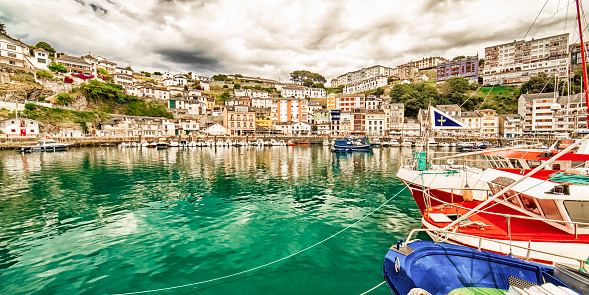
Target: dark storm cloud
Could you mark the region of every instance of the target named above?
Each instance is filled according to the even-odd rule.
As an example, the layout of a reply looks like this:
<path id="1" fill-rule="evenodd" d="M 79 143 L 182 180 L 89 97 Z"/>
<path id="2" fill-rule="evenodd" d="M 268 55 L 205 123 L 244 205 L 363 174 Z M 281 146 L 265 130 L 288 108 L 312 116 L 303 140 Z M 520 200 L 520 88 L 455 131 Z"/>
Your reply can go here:
<path id="1" fill-rule="evenodd" d="M 91 3 L 89 5 L 95 13 L 96 12 L 100 11 L 104 14 L 103 15 L 107 14 L 108 10 L 102 7 L 102 6 Z"/>
<path id="2" fill-rule="evenodd" d="M 219 60 L 211 56 L 205 51 L 196 49 L 194 50 L 182 49 L 167 48 L 163 49 L 156 50 L 156 53 L 162 56 L 163 60 L 178 64 L 183 64 L 193 68 L 206 69 L 211 71 L 218 70 L 222 70 Z"/>

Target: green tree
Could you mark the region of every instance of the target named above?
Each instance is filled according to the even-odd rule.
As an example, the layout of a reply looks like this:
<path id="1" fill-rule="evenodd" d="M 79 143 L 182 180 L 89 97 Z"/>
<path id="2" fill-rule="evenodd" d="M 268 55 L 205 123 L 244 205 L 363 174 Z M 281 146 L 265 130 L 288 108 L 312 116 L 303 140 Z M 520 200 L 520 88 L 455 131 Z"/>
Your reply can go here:
<path id="1" fill-rule="evenodd" d="M 223 101 L 223 102 L 227 100 L 231 99 L 231 96 L 228 91 L 226 91 L 222 93 L 217 99 L 218 100 Z"/>
<path id="2" fill-rule="evenodd" d="M 103 75 L 106 76 L 110 75 L 107 70 L 106 70 L 102 68 L 98 68 L 97 71 L 98 73 Z"/>
<path id="3" fill-rule="evenodd" d="M 313 87 L 318 88 L 325 88 L 324 83 L 320 82 L 316 82 L 318 83 L 315 83 Z"/>
<path id="4" fill-rule="evenodd" d="M 127 70 L 133 71 L 133 69 L 129 66 L 125 67 L 126 71 Z"/>
<path id="5" fill-rule="evenodd" d="M 236 89 L 240 89 L 241 87 L 242 86 L 238 83 L 234 83 L 233 88 Z"/>
<path id="6" fill-rule="evenodd" d="M 184 85 L 184 91 L 188 91 L 188 85 Z"/>
<path id="7" fill-rule="evenodd" d="M 0 23 L 0 34 L 4 35 L 8 34 L 7 33 L 5 29 L 5 25 L 4 23 Z"/>
<path id="8" fill-rule="evenodd" d="M 56 50 L 48 43 L 44 41 L 40 41 L 34 46 L 37 48 L 42 48 L 50 53 L 50 57 L 54 57 Z"/>
<path id="9" fill-rule="evenodd" d="M 308 79 L 310 79 L 315 83 L 321 82 L 322 83 L 326 83 L 326 80 L 322 75 L 308 71 L 304 70 L 298 70 L 300 71 L 295 71 L 290 74 L 291 76 L 291 80 L 302 84 Z"/>
<path id="10" fill-rule="evenodd" d="M 466 57 L 463 55 L 459 55 L 461 56 L 457 56 L 452 59 L 453 60 L 458 60 Z"/>
<path id="11" fill-rule="evenodd" d="M 152 74 L 160 76 L 162 75 L 161 72 L 157 72 L 157 71 Z"/>
<path id="12" fill-rule="evenodd" d="M 394 103 L 403 103 L 406 109 L 405 114 L 409 117 L 416 118 L 420 108 L 426 108 L 431 100 L 432 104 L 437 104 L 439 96 L 437 89 L 430 85 L 422 83 L 415 84 L 396 84 L 391 90 L 389 95 Z"/>
<path id="13" fill-rule="evenodd" d="M 481 58 L 480 60 L 479 58 L 479 68 L 480 68 L 484 67 L 485 63 L 485 59 Z"/>
<path id="14" fill-rule="evenodd" d="M 56 63 L 53 61 L 48 65 L 48 69 L 54 72 L 65 73 L 69 72 L 68 71 L 66 67 L 61 64 Z"/>
<path id="15" fill-rule="evenodd" d="M 312 87 L 314 86 L 314 82 L 311 78 L 307 78 L 307 79 L 303 81 L 303 85 L 306 87 Z"/>
<path id="16" fill-rule="evenodd" d="M 62 105 L 68 105 L 71 101 L 72 103 L 73 99 L 69 94 L 65 93 L 61 93 L 56 96 L 56 103 Z"/>
<path id="17" fill-rule="evenodd" d="M 239 74 L 235 74 L 234 77 L 237 78 L 243 78 L 243 75 Z"/>
<path id="18" fill-rule="evenodd" d="M 48 71 L 44 70 L 40 70 L 36 72 L 37 77 L 40 77 L 50 79 L 54 77 L 52 73 Z"/>
<path id="19" fill-rule="evenodd" d="M 373 95 L 379 96 L 383 95 L 385 91 L 384 88 L 380 87 L 378 87 L 373 93 Z"/>
<path id="20" fill-rule="evenodd" d="M 212 79 L 216 81 L 233 81 L 225 75 L 223 74 L 218 74 L 213 76 L 212 75 Z"/>

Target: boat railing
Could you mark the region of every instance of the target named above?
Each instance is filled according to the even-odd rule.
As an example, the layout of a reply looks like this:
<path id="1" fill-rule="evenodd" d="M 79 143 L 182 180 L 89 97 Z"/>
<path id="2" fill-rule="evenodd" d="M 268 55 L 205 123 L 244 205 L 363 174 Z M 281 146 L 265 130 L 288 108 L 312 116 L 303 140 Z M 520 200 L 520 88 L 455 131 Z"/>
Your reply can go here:
<path id="1" fill-rule="evenodd" d="M 522 249 L 526 251 L 525 261 L 530 261 L 530 257 L 533 252 L 566 259 L 569 260 L 576 261 L 581 269 L 585 269 L 585 265 L 586 265 L 588 261 L 572 257 L 551 252 L 544 251 L 532 248 L 529 240 L 527 246 L 524 246 L 494 239 L 491 239 L 473 235 L 458 232 L 450 231 L 444 231 L 437 229 L 413 229 L 407 237 L 405 244 L 406 245 L 411 242 L 414 242 L 410 239 L 417 233 L 420 232 L 433 233 L 435 236 L 434 242 L 438 244 L 447 240 L 450 235 L 466 237 L 471 238 L 479 240 L 478 241 L 477 251 L 482 251 L 482 242 L 485 241 L 507 246 L 515 248 Z"/>
<path id="2" fill-rule="evenodd" d="M 516 219 L 537 221 L 557 223 L 566 227 L 570 226 L 573 232 L 574 239 L 578 239 L 578 233 L 579 227 L 584 227 L 589 228 L 589 223 L 585 222 L 579 222 L 564 220 L 549 219 L 544 217 L 538 217 L 521 215 L 503 214 L 504 213 L 491 212 L 483 210 L 476 210 L 474 214 L 484 214 L 498 216 L 502 216 L 506 218 L 506 227 L 507 236 L 511 238 L 512 219 Z M 473 191 L 484 190 L 491 191 L 488 189 L 466 188 L 459 189 L 453 188 L 435 188 L 438 190 L 451 190 L 451 202 L 447 202 L 436 197 L 431 193 L 428 187 L 424 192 L 426 196 L 426 212 L 428 212 L 432 209 L 431 203 L 432 199 L 444 205 L 441 206 L 450 206 L 455 208 L 458 216 L 458 209 L 462 209 L 468 211 L 472 210 L 472 208 L 461 206 L 453 202 L 454 190 L 462 192 L 465 191 Z M 502 200 L 494 205 L 504 202 L 507 200 Z"/>

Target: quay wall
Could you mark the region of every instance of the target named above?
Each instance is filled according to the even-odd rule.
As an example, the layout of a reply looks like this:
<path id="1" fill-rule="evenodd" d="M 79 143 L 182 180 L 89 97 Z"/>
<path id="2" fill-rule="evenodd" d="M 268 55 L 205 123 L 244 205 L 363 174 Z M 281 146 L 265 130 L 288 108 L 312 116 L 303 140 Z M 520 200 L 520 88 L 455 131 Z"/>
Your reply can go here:
<path id="1" fill-rule="evenodd" d="M 230 139 L 233 141 L 238 141 L 242 140 L 255 141 L 259 139 L 268 140 L 272 139 L 288 141 L 290 140 L 295 143 L 300 142 L 308 142 L 311 144 L 322 144 L 325 139 L 331 140 L 335 138 L 342 138 L 342 136 L 283 136 L 279 135 L 241 136 L 203 136 L 180 135 L 176 136 L 170 136 L 166 139 L 176 141 L 185 140 L 189 141 L 222 140 Z M 156 141 L 159 137 L 98 137 L 94 136 L 72 137 L 67 137 L 55 136 L 51 137 L 58 142 L 70 143 L 74 146 L 80 147 L 85 146 L 99 146 L 105 144 L 117 144 L 123 142 L 139 142 L 143 140 L 149 142 Z M 0 135 L 0 149 L 11 149 L 19 146 L 28 145 L 36 145 L 38 138 L 34 136 L 27 136 L 25 137 Z M 487 141 L 494 145 L 500 142 L 503 146 L 513 139 L 508 139 L 460 137 L 435 137 L 436 142 L 482 141 Z M 402 141 L 398 136 L 392 136 L 390 137 L 378 137 L 382 143 L 394 139 Z M 414 142 L 420 139 L 418 137 L 407 137 L 404 139 Z M 545 144 L 549 144 L 549 139 L 540 139 L 539 141 Z"/>

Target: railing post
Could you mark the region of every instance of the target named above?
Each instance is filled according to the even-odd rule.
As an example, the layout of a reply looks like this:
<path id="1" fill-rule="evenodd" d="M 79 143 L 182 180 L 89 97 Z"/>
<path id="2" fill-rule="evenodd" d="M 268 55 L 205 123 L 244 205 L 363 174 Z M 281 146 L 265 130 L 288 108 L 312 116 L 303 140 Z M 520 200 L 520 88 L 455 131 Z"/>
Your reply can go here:
<path id="1" fill-rule="evenodd" d="M 574 238 L 577 239 L 578 239 L 578 223 L 575 223 L 574 230 Z"/>
<path id="2" fill-rule="evenodd" d="M 527 254 L 525 260 L 525 261 L 529 261 L 529 259 L 531 252 L 531 242 L 529 239 L 528 243 Z"/>
<path id="3" fill-rule="evenodd" d="M 507 223 L 507 235 L 510 236 L 511 236 L 511 225 L 510 223 L 511 217 L 510 215 L 506 215 Z"/>
<path id="4" fill-rule="evenodd" d="M 482 238 L 479 237 L 479 242 L 478 249 L 477 249 L 480 253 L 482 246 Z"/>

